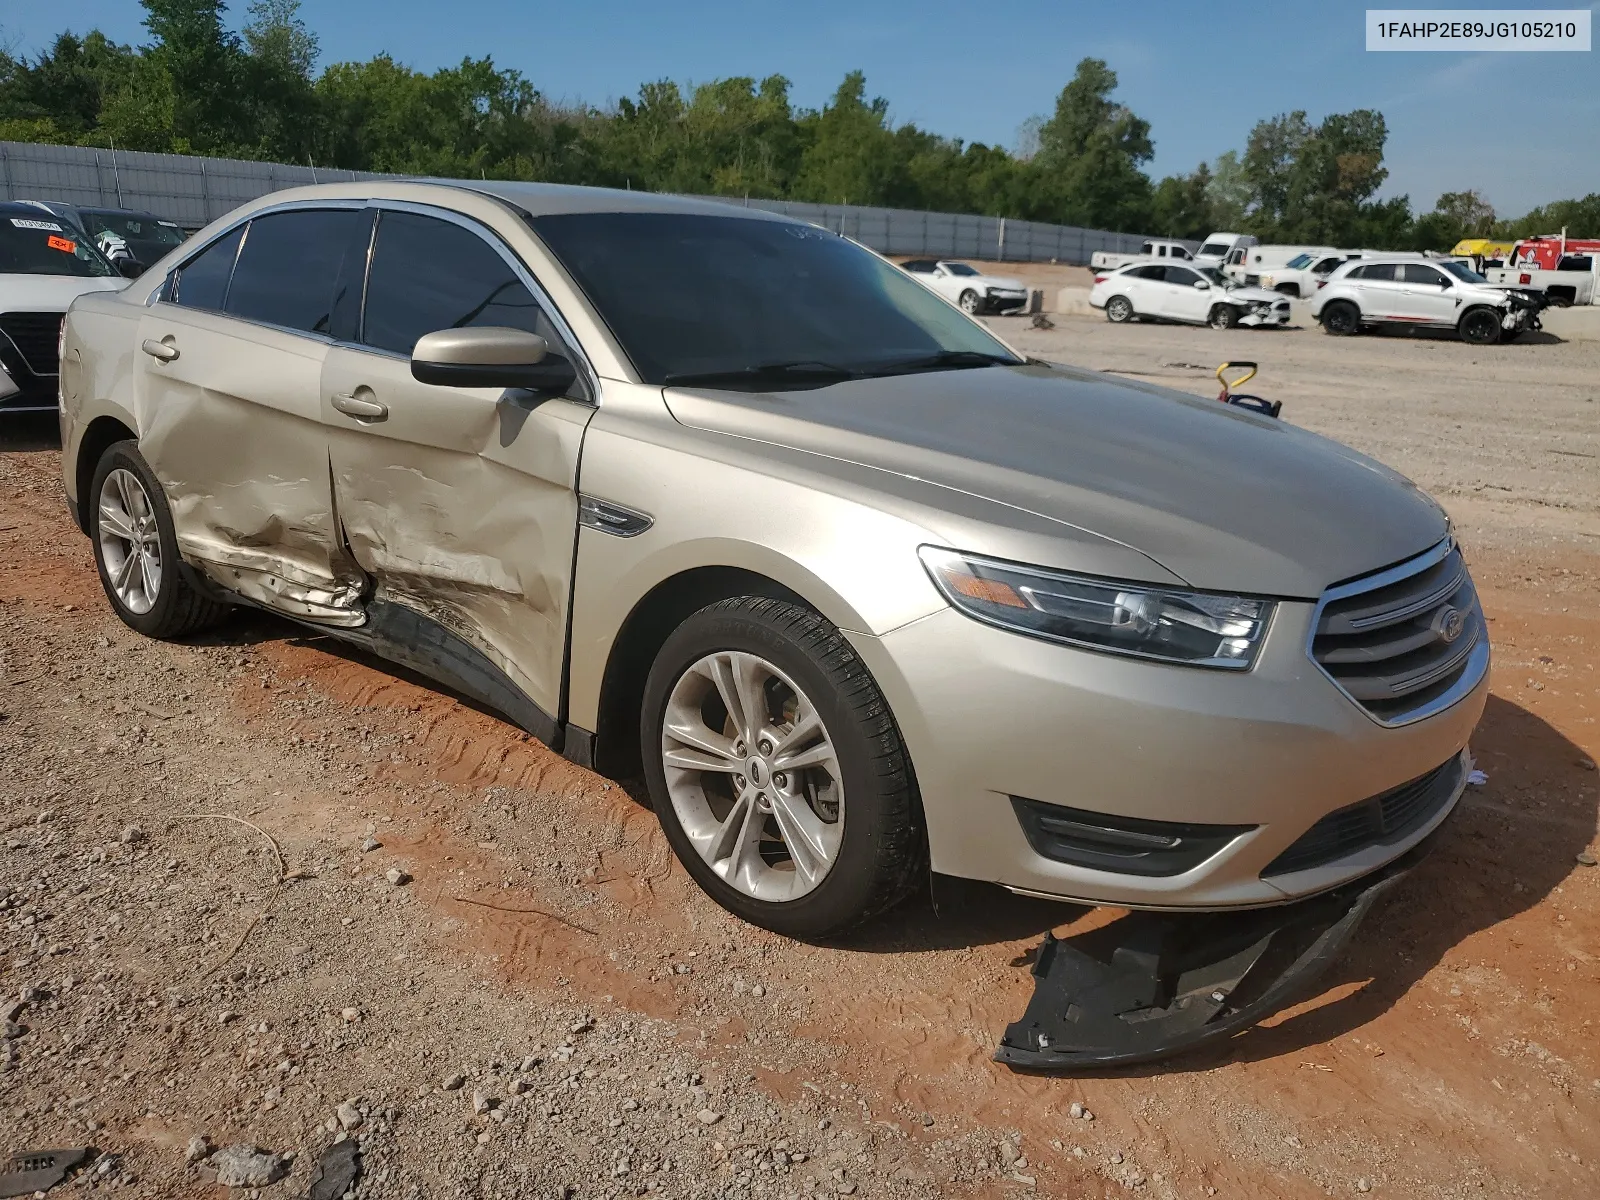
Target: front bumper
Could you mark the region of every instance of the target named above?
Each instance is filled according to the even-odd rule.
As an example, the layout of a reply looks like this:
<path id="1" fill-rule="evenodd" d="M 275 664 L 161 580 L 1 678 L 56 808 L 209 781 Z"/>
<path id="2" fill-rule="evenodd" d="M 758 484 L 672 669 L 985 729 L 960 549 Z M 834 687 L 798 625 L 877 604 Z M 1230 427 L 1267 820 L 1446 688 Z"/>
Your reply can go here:
<path id="1" fill-rule="evenodd" d="M 1381 726 L 1315 667 L 1306 650 L 1315 604 L 1281 601 L 1254 669 L 1237 673 L 1156 664 L 1057 645 L 980 624 L 953 610 L 939 612 L 878 638 L 850 635 L 890 702 L 917 771 L 934 870 L 1043 896 L 1131 907 L 1216 910 L 1271 905 L 1329 890 L 1376 871 L 1421 841 L 1453 812 L 1462 788 L 1458 782 L 1429 818 L 1400 840 L 1365 846 L 1307 869 L 1272 875 L 1266 869 L 1324 817 L 1426 775 L 1463 753 L 1488 695 L 1487 670 L 1460 702 L 1426 719 L 1395 728 Z M 1250 826 L 1198 866 L 1175 875 L 1153 877 L 1091 869 L 1044 857 L 1033 849 L 1014 810 L 1012 797 L 1140 820 Z"/>
<path id="2" fill-rule="evenodd" d="M 1271 326 L 1281 327 L 1288 324 L 1291 316 L 1290 304 L 1286 301 L 1280 301 L 1267 308 L 1247 310 L 1239 319 L 1239 325 L 1252 327 Z"/>
<path id="3" fill-rule="evenodd" d="M 985 305 L 991 312 L 1002 313 L 1020 310 L 1026 306 L 1028 297 L 1026 291 L 997 291 L 991 290 L 986 294 Z"/>

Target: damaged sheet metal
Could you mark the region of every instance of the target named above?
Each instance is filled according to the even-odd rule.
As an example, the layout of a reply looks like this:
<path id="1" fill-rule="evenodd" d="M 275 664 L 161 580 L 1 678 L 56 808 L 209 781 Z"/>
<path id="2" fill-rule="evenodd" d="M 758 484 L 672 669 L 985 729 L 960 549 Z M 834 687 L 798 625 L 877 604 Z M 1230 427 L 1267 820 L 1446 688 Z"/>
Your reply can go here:
<path id="1" fill-rule="evenodd" d="M 1432 838 L 1381 872 L 1324 895 L 1291 905 L 1237 913 L 1183 914 L 1136 912 L 1075 939 L 1059 940 L 1047 933 L 1032 967 L 1036 988 L 1022 1019 L 1008 1026 L 994 1059 L 1021 1070 L 1062 1073 L 1156 1061 L 1236 1034 L 1298 999 L 1339 954 L 1375 903 L 1405 876 L 1431 842 Z"/>
<path id="2" fill-rule="evenodd" d="M 32 1150 L 15 1153 L 0 1174 L 0 1197 L 28 1196 L 46 1191 L 65 1180 L 71 1171 L 83 1164 L 93 1151 L 89 1146 L 76 1148 Z"/>

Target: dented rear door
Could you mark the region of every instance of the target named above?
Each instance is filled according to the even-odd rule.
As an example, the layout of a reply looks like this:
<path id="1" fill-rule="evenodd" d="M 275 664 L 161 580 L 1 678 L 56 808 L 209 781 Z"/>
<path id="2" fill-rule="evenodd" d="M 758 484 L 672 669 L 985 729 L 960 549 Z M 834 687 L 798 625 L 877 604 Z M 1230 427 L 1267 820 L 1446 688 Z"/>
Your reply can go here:
<path id="1" fill-rule="evenodd" d="M 557 352 L 569 352 L 523 267 L 489 231 L 447 214 L 385 208 L 378 212 L 361 323 L 353 344 L 331 348 L 322 373 L 322 414 L 328 432 L 336 511 L 346 547 L 375 584 L 371 608 L 396 605 L 425 620 L 436 654 L 455 654 L 466 669 L 485 658 L 552 723 L 561 717 L 561 683 L 577 523 L 577 473 L 582 434 L 594 410 L 581 382 L 565 397 L 538 398 L 526 393 L 422 384 L 411 377 L 409 354 L 419 336 L 440 329 L 474 325 L 519 327 L 543 335 Z"/>
<path id="2" fill-rule="evenodd" d="M 278 212 L 261 216 L 216 241 L 173 273 L 157 303 L 140 319 L 137 398 L 140 447 L 168 493 L 181 555 L 223 585 L 259 603 L 294 616 L 340 625 L 360 624 L 361 577 L 340 547 L 333 516 L 326 433 L 320 416 L 320 379 L 331 342 L 326 327 L 344 249 L 343 240 L 361 217 L 359 209 Z"/>

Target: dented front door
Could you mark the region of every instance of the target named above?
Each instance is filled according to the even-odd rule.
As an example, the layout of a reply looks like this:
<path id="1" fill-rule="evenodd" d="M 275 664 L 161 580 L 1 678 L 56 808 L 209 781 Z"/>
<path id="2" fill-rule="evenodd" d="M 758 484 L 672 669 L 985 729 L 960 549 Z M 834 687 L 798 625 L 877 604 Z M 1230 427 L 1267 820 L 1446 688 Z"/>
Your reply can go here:
<path id="1" fill-rule="evenodd" d="M 476 325 L 525 327 L 560 345 L 558 336 L 503 247 L 463 223 L 411 212 L 383 210 L 378 219 L 358 345 L 331 348 L 322 373 L 323 416 L 328 432 L 337 518 L 349 553 L 376 584 L 371 605 L 399 605 L 429 622 L 436 640 L 458 641 L 464 657 L 483 656 L 551 721 L 561 717 L 561 682 L 577 522 L 577 471 L 582 435 L 594 408 L 581 396 L 538 398 L 526 393 L 421 384 L 410 375 L 409 352 L 419 336 L 436 329 Z"/>
<path id="2" fill-rule="evenodd" d="M 176 271 L 159 300 L 141 317 L 136 389 L 141 451 L 160 479 L 170 502 L 182 557 L 235 592 L 289 615 L 339 625 L 359 624 L 362 579 L 341 551 L 334 524 L 325 431 L 320 412 L 320 383 L 329 340 L 322 329 L 343 248 L 340 240 L 359 212 L 321 211 L 271 213 L 224 237 Z"/>

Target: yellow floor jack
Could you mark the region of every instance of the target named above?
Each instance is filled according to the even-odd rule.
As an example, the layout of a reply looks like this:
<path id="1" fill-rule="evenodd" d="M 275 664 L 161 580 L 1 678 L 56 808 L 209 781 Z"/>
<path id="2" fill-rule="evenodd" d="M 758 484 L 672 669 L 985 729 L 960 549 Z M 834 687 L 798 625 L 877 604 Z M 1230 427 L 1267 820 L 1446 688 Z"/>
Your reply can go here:
<path id="1" fill-rule="evenodd" d="M 1222 403 L 1234 405 L 1273 418 L 1280 416 L 1282 401 L 1270 401 L 1258 396 L 1233 391 L 1256 376 L 1259 367 L 1255 362 L 1239 361 L 1229 361 L 1218 367 L 1215 373 L 1222 389 L 1218 398 Z M 1247 372 L 1231 382 L 1224 377 L 1224 371 L 1241 370 Z"/>

